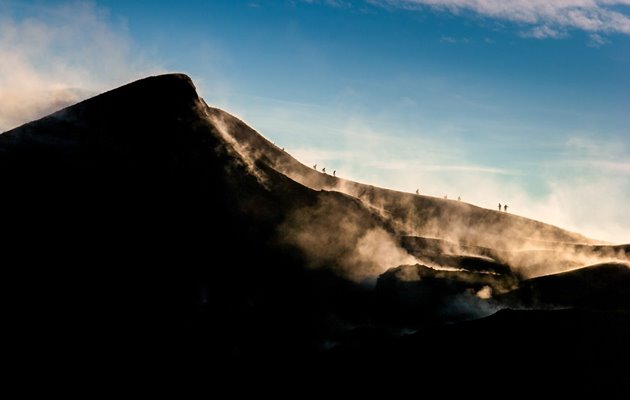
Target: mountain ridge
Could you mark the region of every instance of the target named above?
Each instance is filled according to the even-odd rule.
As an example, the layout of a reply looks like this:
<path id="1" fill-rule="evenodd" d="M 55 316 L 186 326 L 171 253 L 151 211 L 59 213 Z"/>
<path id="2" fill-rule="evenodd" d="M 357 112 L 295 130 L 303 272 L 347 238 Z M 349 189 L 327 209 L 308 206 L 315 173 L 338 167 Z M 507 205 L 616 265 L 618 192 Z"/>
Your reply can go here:
<path id="1" fill-rule="evenodd" d="M 501 229 L 500 222 L 521 220 L 508 214 L 475 208 L 460 203 L 389 191 L 323 175 L 305 166 L 223 111 L 207 107 L 186 75 L 165 75 L 146 78 L 84 101 L 0 135 L 0 181 L 5 192 L 0 240 L 7 270 L 15 274 L 10 284 L 10 325 L 34 356 L 80 360 L 78 364 L 114 365 L 135 356 L 140 365 L 188 365 L 186 360 L 198 360 L 197 365 L 226 365 L 238 372 L 243 365 L 268 365 L 272 359 L 289 366 L 320 362 L 328 368 L 353 361 L 375 368 L 411 351 L 420 357 L 429 342 L 431 360 L 438 360 L 441 351 L 456 359 L 457 355 L 445 338 L 464 332 L 479 341 L 499 326 L 515 335 L 516 348 L 529 332 L 543 331 L 549 326 L 588 326 L 587 333 L 615 339 L 603 344 L 609 358 L 620 362 L 625 356 L 619 320 L 625 321 L 628 287 L 628 246 L 583 245 L 580 236 L 531 221 Z M 518 228 L 542 230 L 541 239 L 561 238 L 561 243 L 514 243 Z M 501 348 L 464 351 L 458 362 L 469 362 L 468 356 L 502 359 Z M 525 349 L 542 349 L 534 354 L 544 355 L 551 346 L 541 334 Z M 613 267 L 596 267 L 562 275 L 555 273 L 610 262 Z M 559 303 L 571 313 L 546 313 Z M 507 307 L 519 308 L 519 312 L 504 311 L 495 318 L 483 319 Z M 438 238 L 422 236 L 440 227 Z M 562 315 L 566 322 L 552 323 L 554 315 Z M 587 297 L 574 291 L 586 286 Z M 598 366 L 593 360 L 583 374 Z M 414 370 L 431 370 L 420 363 Z M 465 230 L 449 233 L 463 223 Z M 510 360 L 510 365 L 519 369 L 518 360 Z M 588 358 L 597 360 L 596 347 Z M 529 278 L 549 274 L 553 277 Z"/>

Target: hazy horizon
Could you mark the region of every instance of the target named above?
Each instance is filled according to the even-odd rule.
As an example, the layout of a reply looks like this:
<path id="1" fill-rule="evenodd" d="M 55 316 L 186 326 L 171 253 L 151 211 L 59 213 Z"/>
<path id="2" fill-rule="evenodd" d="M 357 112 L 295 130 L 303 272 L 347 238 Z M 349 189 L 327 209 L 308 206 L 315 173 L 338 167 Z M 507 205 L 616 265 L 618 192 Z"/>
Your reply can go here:
<path id="1" fill-rule="evenodd" d="M 571 1 L 545 6 L 545 2 L 487 1 L 328 1 L 226 2 L 189 2 L 184 8 L 173 2 L 52 2 L 0 1 L 0 132 L 97 93 L 147 75 L 176 70 L 189 74 L 208 103 L 242 117 L 247 123 L 307 165 L 318 164 L 347 178 L 388 188 L 462 200 L 492 210 L 498 203 L 507 204 L 511 213 L 543 221 L 595 238 L 615 243 L 630 243 L 630 219 L 627 206 L 630 202 L 630 104 L 630 1 Z"/>

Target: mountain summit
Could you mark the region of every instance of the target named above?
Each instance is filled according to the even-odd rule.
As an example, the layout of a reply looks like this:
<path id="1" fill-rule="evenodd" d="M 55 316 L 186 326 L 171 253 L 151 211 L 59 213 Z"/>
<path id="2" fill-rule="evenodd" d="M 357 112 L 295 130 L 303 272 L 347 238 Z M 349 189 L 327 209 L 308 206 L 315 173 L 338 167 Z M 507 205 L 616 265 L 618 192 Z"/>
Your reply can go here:
<path id="1" fill-rule="evenodd" d="M 609 337 L 603 345 L 611 362 L 623 355 L 620 332 L 628 332 L 628 246 L 609 246 L 551 225 L 463 203 L 383 189 L 324 174 L 307 167 L 234 116 L 205 104 L 187 75 L 171 74 L 143 79 L 102 94 L 0 135 L 0 181 L 3 188 L 2 241 L 7 268 L 16 273 L 12 305 L 22 336 L 49 352 L 63 346 L 65 353 L 110 357 L 136 356 L 145 361 L 183 357 L 206 358 L 234 365 L 273 358 L 295 362 L 308 360 L 332 364 L 367 358 L 392 361 L 421 354 L 426 362 L 438 362 L 446 352 L 451 358 L 493 359 L 483 353 L 445 343 L 461 333 L 480 341 L 489 330 L 528 326 L 566 334 L 567 327 L 589 326 L 561 346 L 581 345 L 584 337 Z M 552 350 L 545 337 L 525 346 L 534 358 Z M 530 340 L 517 331 L 514 338 Z"/>

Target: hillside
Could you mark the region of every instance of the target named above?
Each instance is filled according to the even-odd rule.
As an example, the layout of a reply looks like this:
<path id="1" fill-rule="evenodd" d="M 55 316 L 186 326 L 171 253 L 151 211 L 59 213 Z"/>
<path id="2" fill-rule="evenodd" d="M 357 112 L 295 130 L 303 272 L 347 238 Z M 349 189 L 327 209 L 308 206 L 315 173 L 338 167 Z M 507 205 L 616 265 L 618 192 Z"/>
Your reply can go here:
<path id="1" fill-rule="evenodd" d="M 260 162 L 313 190 L 338 191 L 359 199 L 372 211 L 378 213 L 393 229 L 398 240 L 406 250 L 424 263 L 440 266 L 444 263 L 444 254 L 483 256 L 498 264 L 510 265 L 513 271 L 528 277 L 560 272 L 600 262 L 628 260 L 627 249 L 606 245 L 578 234 L 547 224 L 508 213 L 485 209 L 463 202 L 395 191 L 355 182 L 323 173 L 301 163 L 281 148 L 272 143 L 239 119 L 221 110 L 208 107 L 210 120 L 222 127 L 225 137 L 238 143 L 240 151 L 253 163 Z M 446 262 L 445 267 L 462 267 L 461 263 Z"/>

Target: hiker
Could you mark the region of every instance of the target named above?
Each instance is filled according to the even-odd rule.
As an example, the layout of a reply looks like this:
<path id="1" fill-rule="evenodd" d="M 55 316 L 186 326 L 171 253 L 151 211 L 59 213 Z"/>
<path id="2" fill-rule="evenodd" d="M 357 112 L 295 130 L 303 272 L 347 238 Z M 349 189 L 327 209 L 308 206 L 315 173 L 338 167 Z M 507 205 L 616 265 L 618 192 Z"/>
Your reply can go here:
<path id="1" fill-rule="evenodd" d="M 317 164 L 313 165 L 313 167 L 316 171 L 317 169 Z"/>
<path id="2" fill-rule="evenodd" d="M 504 204 L 504 212 L 507 212 L 508 207 L 507 203 L 505 206 Z"/>
<path id="3" fill-rule="evenodd" d="M 499 203 L 498 206 L 499 211 L 501 211 L 502 207 L 501 203 Z"/>
<path id="4" fill-rule="evenodd" d="M 322 170 L 322 171 L 325 175 L 326 171 L 325 166 Z"/>
<path id="5" fill-rule="evenodd" d="M 419 189 L 416 189 L 415 193 L 418 195 L 419 195 Z"/>
<path id="6" fill-rule="evenodd" d="M 336 175 L 336 170 L 334 170 L 333 173 L 333 177 L 337 176 Z"/>

